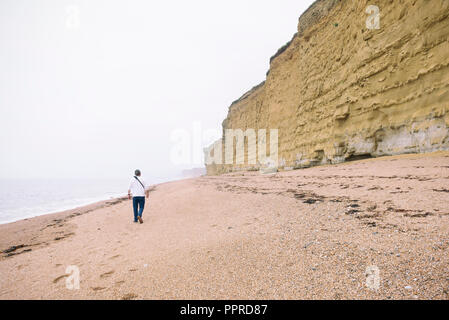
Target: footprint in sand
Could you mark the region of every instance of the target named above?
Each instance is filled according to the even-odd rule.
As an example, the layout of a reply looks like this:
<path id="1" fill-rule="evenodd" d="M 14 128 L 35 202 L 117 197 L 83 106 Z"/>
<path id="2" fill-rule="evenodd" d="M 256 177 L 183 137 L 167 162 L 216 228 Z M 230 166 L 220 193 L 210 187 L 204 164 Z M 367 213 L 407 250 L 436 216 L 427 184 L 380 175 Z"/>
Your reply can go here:
<path id="1" fill-rule="evenodd" d="M 125 295 L 120 299 L 125 300 L 130 300 L 134 299 L 138 297 L 136 294 L 132 293 L 129 293 Z"/>
<path id="2" fill-rule="evenodd" d="M 100 291 L 106 289 L 105 287 L 92 287 L 91 289 L 94 291 Z"/>
<path id="3" fill-rule="evenodd" d="M 115 282 L 115 285 L 118 286 L 119 286 L 125 283 L 125 282 L 126 281 L 123 280 Z"/>
<path id="4" fill-rule="evenodd" d="M 68 275 L 62 275 L 58 277 L 53 280 L 54 285 L 55 284 L 62 279 L 68 277 Z"/>
<path id="5" fill-rule="evenodd" d="M 107 272 L 100 275 L 100 278 L 106 278 L 113 274 L 115 271 L 113 270 L 108 272 Z"/>

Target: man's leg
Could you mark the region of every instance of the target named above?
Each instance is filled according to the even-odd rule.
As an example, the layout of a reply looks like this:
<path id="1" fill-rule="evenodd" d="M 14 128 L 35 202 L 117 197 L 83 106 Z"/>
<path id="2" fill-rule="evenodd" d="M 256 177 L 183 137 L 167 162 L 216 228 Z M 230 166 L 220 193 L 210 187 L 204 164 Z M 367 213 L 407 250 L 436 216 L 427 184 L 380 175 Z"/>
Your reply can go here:
<path id="1" fill-rule="evenodd" d="M 141 218 L 144 210 L 145 202 L 145 197 L 141 197 L 140 199 L 139 212 L 138 214 Z"/>
<path id="2" fill-rule="evenodd" d="M 133 197 L 133 206 L 134 218 L 134 222 L 137 222 L 138 220 L 138 199 L 137 197 Z"/>
<path id="3" fill-rule="evenodd" d="M 144 212 L 145 201 L 145 197 L 139 197 L 139 208 L 138 217 L 137 217 L 140 223 L 143 223 L 142 216 L 143 210 Z"/>

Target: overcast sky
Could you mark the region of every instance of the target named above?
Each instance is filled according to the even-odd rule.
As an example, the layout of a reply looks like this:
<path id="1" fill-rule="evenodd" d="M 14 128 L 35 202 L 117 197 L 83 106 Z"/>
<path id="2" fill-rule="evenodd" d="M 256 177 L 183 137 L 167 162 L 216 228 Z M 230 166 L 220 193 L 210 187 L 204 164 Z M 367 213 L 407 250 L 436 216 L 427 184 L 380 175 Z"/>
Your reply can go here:
<path id="1" fill-rule="evenodd" d="M 262 0 L 121 1 L 105 0 L 68 1 L 54 0 L 0 0 L 0 178 L 65 178 L 78 177 L 87 178 L 126 177 L 136 168 L 141 168 L 147 176 L 172 177 L 184 168 L 201 166 L 202 156 L 201 148 L 213 138 L 219 138 L 222 120 L 226 117 L 229 105 L 245 92 L 265 79 L 270 57 L 296 33 L 298 18 L 314 1 L 292 0 L 272 1 Z M 181 164 L 173 158 L 181 140 L 188 144 L 189 156 Z"/>

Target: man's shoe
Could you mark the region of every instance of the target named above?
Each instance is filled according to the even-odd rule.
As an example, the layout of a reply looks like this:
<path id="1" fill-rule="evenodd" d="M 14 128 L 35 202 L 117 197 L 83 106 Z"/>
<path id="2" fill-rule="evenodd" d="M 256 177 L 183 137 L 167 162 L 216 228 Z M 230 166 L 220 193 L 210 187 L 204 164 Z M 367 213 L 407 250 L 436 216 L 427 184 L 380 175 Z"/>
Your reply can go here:
<path id="1" fill-rule="evenodd" d="M 137 220 L 132 221 L 135 223 L 136 223 L 139 221 Z"/>
<path id="2" fill-rule="evenodd" d="M 138 219 L 141 224 L 143 223 L 143 221 L 141 217 L 139 215 Z"/>

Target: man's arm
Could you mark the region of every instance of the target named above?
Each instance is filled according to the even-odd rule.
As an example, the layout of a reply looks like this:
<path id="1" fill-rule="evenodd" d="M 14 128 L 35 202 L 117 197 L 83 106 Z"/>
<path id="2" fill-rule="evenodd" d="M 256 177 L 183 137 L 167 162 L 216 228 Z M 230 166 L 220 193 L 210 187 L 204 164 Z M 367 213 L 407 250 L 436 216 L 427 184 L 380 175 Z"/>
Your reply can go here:
<path id="1" fill-rule="evenodd" d="M 128 198 L 130 201 L 132 196 L 131 193 L 131 188 L 133 181 L 131 180 L 129 184 L 128 191 Z"/>
<path id="2" fill-rule="evenodd" d="M 146 197 L 149 198 L 149 193 L 155 190 L 156 186 L 155 185 L 153 186 L 147 186 L 146 191 L 145 189 Z"/>
<path id="3" fill-rule="evenodd" d="M 150 186 L 145 184 L 145 192 L 146 198 L 149 198 L 150 188 Z"/>
<path id="4" fill-rule="evenodd" d="M 151 187 L 150 185 L 145 182 L 147 181 L 144 181 L 145 191 L 146 198 L 149 198 L 149 195 Z"/>

